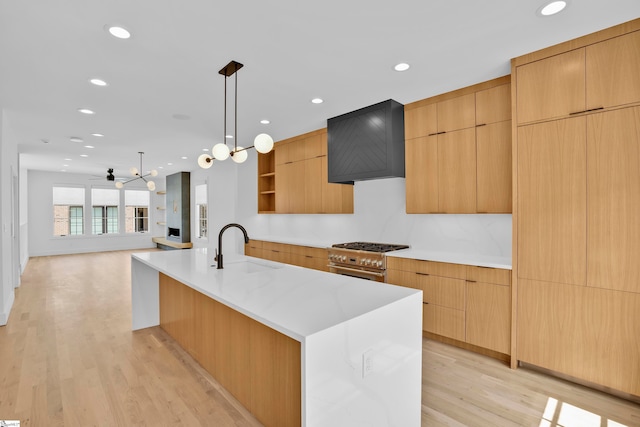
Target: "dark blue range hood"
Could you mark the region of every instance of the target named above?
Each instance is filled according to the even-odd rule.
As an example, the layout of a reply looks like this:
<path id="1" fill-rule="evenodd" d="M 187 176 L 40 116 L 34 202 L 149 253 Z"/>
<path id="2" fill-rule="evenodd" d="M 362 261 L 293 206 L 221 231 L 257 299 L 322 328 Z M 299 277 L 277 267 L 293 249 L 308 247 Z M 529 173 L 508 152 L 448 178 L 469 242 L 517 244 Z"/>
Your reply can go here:
<path id="1" fill-rule="evenodd" d="M 395 177 L 405 177 L 404 111 L 404 105 L 390 99 L 352 112 L 328 119 L 327 123 L 328 141 L 328 181 L 334 183 L 352 183 L 356 181 Z"/>

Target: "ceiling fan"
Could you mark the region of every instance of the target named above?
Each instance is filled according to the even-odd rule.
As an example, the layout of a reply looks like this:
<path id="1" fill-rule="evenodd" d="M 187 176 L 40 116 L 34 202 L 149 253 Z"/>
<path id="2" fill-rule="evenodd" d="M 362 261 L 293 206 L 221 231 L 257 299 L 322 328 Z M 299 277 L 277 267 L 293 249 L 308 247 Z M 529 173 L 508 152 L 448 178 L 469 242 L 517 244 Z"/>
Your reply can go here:
<path id="1" fill-rule="evenodd" d="M 116 181 L 123 181 L 127 178 L 115 177 L 113 168 L 108 168 L 107 171 L 106 180 L 110 182 Z M 98 180 L 103 179 L 106 177 L 96 175 L 92 175 L 95 177 L 90 180 Z"/>

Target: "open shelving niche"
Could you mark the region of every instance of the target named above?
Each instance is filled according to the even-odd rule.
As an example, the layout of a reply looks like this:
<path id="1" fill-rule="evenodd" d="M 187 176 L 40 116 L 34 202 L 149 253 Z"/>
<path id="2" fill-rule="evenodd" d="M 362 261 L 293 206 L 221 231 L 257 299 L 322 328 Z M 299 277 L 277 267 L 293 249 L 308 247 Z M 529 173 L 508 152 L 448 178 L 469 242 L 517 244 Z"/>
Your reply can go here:
<path id="1" fill-rule="evenodd" d="M 258 161 L 258 213 L 275 213 L 276 208 L 275 203 L 276 198 L 275 177 L 275 149 L 270 152 L 265 154 L 259 154 Z"/>

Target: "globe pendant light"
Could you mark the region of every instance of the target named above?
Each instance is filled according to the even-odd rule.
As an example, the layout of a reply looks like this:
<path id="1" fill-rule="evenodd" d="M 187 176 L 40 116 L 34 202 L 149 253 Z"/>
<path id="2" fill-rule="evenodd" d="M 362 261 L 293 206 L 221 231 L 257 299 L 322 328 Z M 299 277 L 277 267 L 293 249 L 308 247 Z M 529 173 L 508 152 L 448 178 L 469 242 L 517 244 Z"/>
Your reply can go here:
<path id="1" fill-rule="evenodd" d="M 237 95 L 238 81 L 237 71 L 244 65 L 236 61 L 232 61 L 223 68 L 218 73 L 225 76 L 224 97 L 224 133 L 223 142 L 214 145 L 212 149 L 212 155 L 202 154 L 198 159 L 198 165 L 202 168 L 206 169 L 212 167 L 213 159 L 221 161 L 231 157 L 234 162 L 238 163 L 242 163 L 247 160 L 248 155 L 247 150 L 253 148 L 258 152 L 264 154 L 270 152 L 273 148 L 274 143 L 272 138 L 267 134 L 260 134 L 255 138 L 253 146 L 246 148 L 237 145 L 238 139 L 237 119 L 238 99 Z M 234 146 L 232 151 L 226 144 L 227 132 L 227 78 L 235 74 L 234 111 Z"/>

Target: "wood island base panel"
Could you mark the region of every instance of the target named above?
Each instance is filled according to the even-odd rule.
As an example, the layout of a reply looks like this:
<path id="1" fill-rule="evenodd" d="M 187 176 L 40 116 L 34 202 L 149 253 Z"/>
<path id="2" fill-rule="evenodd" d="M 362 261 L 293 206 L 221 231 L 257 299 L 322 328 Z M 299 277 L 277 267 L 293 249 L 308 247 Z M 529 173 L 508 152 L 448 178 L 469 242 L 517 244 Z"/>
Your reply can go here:
<path id="1" fill-rule="evenodd" d="M 190 354 L 265 426 L 395 426 L 418 427 L 421 422 L 422 339 L 422 291 L 363 280 L 244 256 L 229 257 L 221 271 L 212 266 L 205 249 L 135 253 L 131 260 L 132 288 L 132 330 L 159 325 Z"/>

